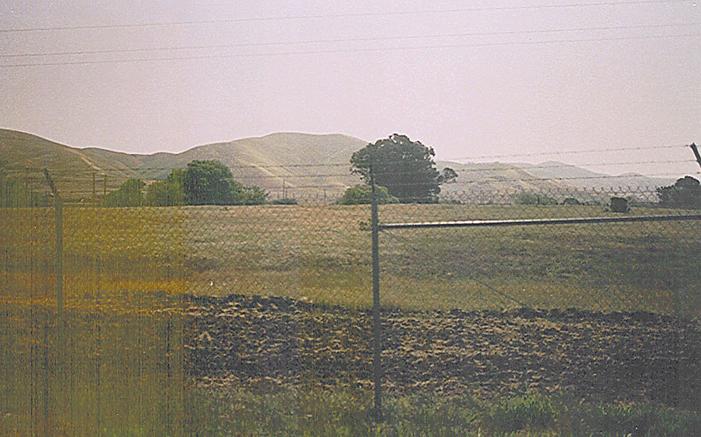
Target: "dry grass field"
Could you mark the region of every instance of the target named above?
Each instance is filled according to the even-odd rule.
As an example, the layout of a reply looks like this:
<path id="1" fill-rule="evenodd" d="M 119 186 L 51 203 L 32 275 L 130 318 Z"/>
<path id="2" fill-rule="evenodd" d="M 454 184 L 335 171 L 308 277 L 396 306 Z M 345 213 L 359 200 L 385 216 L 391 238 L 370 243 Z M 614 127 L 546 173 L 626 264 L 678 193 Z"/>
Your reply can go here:
<path id="1" fill-rule="evenodd" d="M 66 208 L 64 220 L 64 266 L 66 302 L 103 290 L 107 297 L 123 292 L 154 291 L 208 295 L 247 294 L 303 298 L 320 303 L 367 307 L 370 303 L 370 244 L 367 206 L 255 206 L 249 207 L 117 208 Z M 382 296 L 384 305 L 410 309 L 458 308 L 463 309 L 500 308 L 524 305 L 541 308 L 578 308 L 600 310 L 643 310 L 667 313 L 680 309 L 697 315 L 701 301 L 693 285 L 701 281 L 701 270 L 697 268 L 701 230 L 696 222 L 671 222 L 498 228 L 385 231 L 381 234 Z M 46 209 L 0 211 L 7 226 L 0 227 L 4 249 L 0 254 L 5 296 L 19 297 L 33 289 L 45 289 L 53 283 L 54 256 L 53 211 Z M 381 208 L 381 222 L 560 217 L 607 215 L 600 206 L 550 207 L 438 205 L 388 205 Z M 658 209 L 637 209 L 634 214 L 662 214 L 670 212 Z"/>

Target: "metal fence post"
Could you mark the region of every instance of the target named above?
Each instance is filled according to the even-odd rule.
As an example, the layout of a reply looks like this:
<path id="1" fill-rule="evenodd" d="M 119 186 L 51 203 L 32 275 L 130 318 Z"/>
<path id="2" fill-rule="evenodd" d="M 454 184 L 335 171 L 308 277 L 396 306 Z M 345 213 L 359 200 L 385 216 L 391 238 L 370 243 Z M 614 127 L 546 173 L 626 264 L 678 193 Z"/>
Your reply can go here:
<path id="1" fill-rule="evenodd" d="M 64 280 L 63 271 L 63 203 L 58 193 L 55 198 L 56 248 L 56 292 L 57 314 L 60 321 L 62 317 L 64 305 L 63 290 L 63 284 Z"/>
<path id="2" fill-rule="evenodd" d="M 699 153 L 697 145 L 694 143 L 692 143 L 688 146 L 691 148 L 695 158 L 700 167 L 701 165 L 701 154 Z"/>
<path id="3" fill-rule="evenodd" d="M 52 192 L 54 200 L 55 218 L 55 257 L 55 288 L 57 311 L 58 321 L 62 320 L 64 304 L 63 293 L 63 283 L 64 279 L 63 274 L 63 203 L 59 193 L 47 169 L 44 169 L 44 174 L 48 184 Z"/>
<path id="4" fill-rule="evenodd" d="M 374 173 L 371 166 L 370 171 L 371 194 L 372 262 L 372 279 L 373 301 L 373 329 L 374 341 L 373 345 L 374 349 L 373 360 L 374 388 L 374 415 L 377 422 L 382 421 L 382 401 L 381 392 L 382 374 L 381 353 L 382 349 L 381 334 L 380 291 L 380 273 L 379 250 L 379 219 L 378 206 Z"/>

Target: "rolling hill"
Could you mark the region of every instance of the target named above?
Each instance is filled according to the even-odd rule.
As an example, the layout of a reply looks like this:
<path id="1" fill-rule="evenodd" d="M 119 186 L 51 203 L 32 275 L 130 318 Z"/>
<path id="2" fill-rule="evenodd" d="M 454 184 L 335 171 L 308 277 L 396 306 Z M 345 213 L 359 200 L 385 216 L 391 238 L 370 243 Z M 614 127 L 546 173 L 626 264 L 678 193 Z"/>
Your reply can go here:
<path id="1" fill-rule="evenodd" d="M 318 135 L 295 133 L 277 133 L 264 136 L 198 146 L 181 153 L 160 153 L 145 155 L 123 153 L 97 148 L 78 149 L 50 141 L 35 135 L 0 128 L 0 159 L 8 169 L 21 172 L 25 168 L 37 169 L 48 168 L 56 181 L 60 191 L 71 201 L 92 196 L 92 174 L 97 176 L 98 193 L 102 191 L 103 177 L 106 177 L 108 192 L 129 178 L 136 177 L 148 180 L 162 179 L 174 168 L 183 168 L 192 160 L 217 159 L 229 166 L 236 179 L 247 185 L 259 185 L 269 190 L 274 197 L 285 188 L 290 193 L 305 195 L 320 195 L 325 190 L 334 194 L 359 181 L 357 177 L 350 175 L 348 162 L 352 153 L 367 144 L 363 140 L 340 134 Z"/>
<path id="2" fill-rule="evenodd" d="M 539 178 L 561 180 L 569 185 L 584 189 L 589 189 L 603 187 L 624 188 L 631 191 L 648 191 L 662 185 L 669 185 L 674 183 L 675 179 L 649 177 L 634 173 L 627 173 L 619 175 L 610 175 L 592 171 L 579 167 L 573 165 L 555 161 L 549 161 L 533 165 L 531 164 L 516 164 L 531 174 Z"/>
<path id="3" fill-rule="evenodd" d="M 496 162 L 488 163 L 463 163 L 444 161 L 437 162 L 438 168 L 450 167 L 458 173 L 458 177 L 455 183 L 446 184 L 442 186 L 442 194 L 458 197 L 464 193 L 469 193 L 470 197 L 481 196 L 496 196 L 500 194 L 509 195 L 515 191 L 552 192 L 564 191 L 568 188 L 567 184 L 557 181 L 541 180 L 525 170 L 513 164 Z M 494 202 L 500 200 L 495 198 Z"/>
<path id="4" fill-rule="evenodd" d="M 247 185 L 258 185 L 269 191 L 273 199 L 285 194 L 301 198 L 327 196 L 336 197 L 348 186 L 358 183 L 359 178 L 350 174 L 349 160 L 353 152 L 366 145 L 367 141 L 345 135 L 333 134 L 276 133 L 264 136 L 198 146 L 181 153 L 130 154 L 97 148 L 75 148 L 48 140 L 32 134 L 0 128 L 0 163 L 6 170 L 22 176 L 27 168 L 34 169 L 35 180 L 42 180 L 38 170 L 48 167 L 65 199 L 72 202 L 92 198 L 94 176 L 97 195 L 113 190 L 127 179 L 137 177 L 149 181 L 163 178 L 174 168 L 183 168 L 192 160 L 217 159 L 229 166 L 236 179 Z M 472 196 L 492 196 L 520 191 L 559 193 L 574 189 L 590 189 L 594 187 L 618 187 L 647 188 L 668 184 L 674 181 L 631 175 L 612 177 L 571 165 L 559 163 L 527 164 L 501 163 L 465 163 L 438 161 L 438 168 L 451 167 L 460 174 L 456 182 L 444 185 L 443 193 L 456 196 L 464 192 Z"/>

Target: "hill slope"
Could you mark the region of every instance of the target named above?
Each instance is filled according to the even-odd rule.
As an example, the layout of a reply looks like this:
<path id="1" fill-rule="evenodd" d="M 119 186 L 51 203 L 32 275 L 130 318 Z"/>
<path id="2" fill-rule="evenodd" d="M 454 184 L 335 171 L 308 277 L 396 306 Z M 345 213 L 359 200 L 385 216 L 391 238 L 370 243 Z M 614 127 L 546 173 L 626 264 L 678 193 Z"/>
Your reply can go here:
<path id="1" fill-rule="evenodd" d="M 488 196 L 497 197 L 501 194 L 508 196 L 516 191 L 549 192 L 565 191 L 568 187 L 564 182 L 541 180 L 525 170 L 514 164 L 497 162 L 489 163 L 463 163 L 443 161 L 437 163 L 439 168 L 450 167 L 458 173 L 458 179 L 453 183 L 443 185 L 442 191 L 445 195 L 460 197 L 464 192 L 470 199 L 479 196 Z M 494 197 L 493 201 L 502 200 Z"/>
<path id="2" fill-rule="evenodd" d="M 277 133 L 264 136 L 198 146 L 181 153 L 130 154 L 97 148 L 76 149 L 31 134 L 0 128 L 0 163 L 21 175 L 25 167 L 50 170 L 65 198 L 74 201 L 91 198 L 93 191 L 93 176 L 95 174 L 97 195 L 113 190 L 128 178 L 137 177 L 147 181 L 164 178 L 173 168 L 183 168 L 192 160 L 217 159 L 229 166 L 236 179 L 247 185 L 258 185 L 269 191 L 272 198 L 282 197 L 283 193 L 290 197 L 338 196 L 348 186 L 358 183 L 359 178 L 350 174 L 350 158 L 353 152 L 368 144 L 364 140 L 340 134 Z M 631 187 L 630 192 L 673 183 L 666 180 L 633 175 L 610 176 L 559 162 L 552 162 L 535 165 L 514 163 L 461 163 L 440 161 L 438 167 L 451 167 L 460 174 L 456 182 L 444 185 L 442 193 L 455 197 L 464 192 L 471 198 L 492 196 L 497 202 L 500 193 L 507 195 L 516 191 L 526 191 L 546 193 L 565 193 L 569 190 L 614 187 Z"/>
<path id="3" fill-rule="evenodd" d="M 573 165 L 555 161 L 550 161 L 534 165 L 530 164 L 517 164 L 517 165 L 538 178 L 551 179 L 557 179 L 567 183 L 569 185 L 584 189 L 599 188 L 599 187 L 624 188 L 629 191 L 647 191 L 654 190 L 655 187 L 673 184 L 675 180 L 666 178 L 655 178 L 633 173 L 628 173 L 615 176 L 592 171 L 579 167 Z"/>
<path id="4" fill-rule="evenodd" d="M 92 174 L 96 173 L 98 180 L 98 192 L 102 191 L 104 173 L 109 192 L 131 176 L 150 180 L 163 178 L 174 168 L 184 168 L 191 160 L 218 159 L 231 168 L 236 179 L 247 185 L 259 185 L 269 190 L 275 198 L 285 187 L 289 194 L 318 195 L 327 189 L 330 193 L 337 193 L 347 186 L 358 182 L 358 178 L 349 174 L 349 160 L 352 153 L 367 144 L 363 140 L 340 134 L 318 135 L 295 133 L 279 133 L 258 137 L 198 146 L 181 153 L 158 153 L 149 155 L 129 154 L 97 148 L 76 149 L 31 134 L 0 128 L 0 158 L 10 169 L 35 168 L 48 168 L 56 180 L 59 188 L 70 200 L 89 198 L 92 192 Z"/>

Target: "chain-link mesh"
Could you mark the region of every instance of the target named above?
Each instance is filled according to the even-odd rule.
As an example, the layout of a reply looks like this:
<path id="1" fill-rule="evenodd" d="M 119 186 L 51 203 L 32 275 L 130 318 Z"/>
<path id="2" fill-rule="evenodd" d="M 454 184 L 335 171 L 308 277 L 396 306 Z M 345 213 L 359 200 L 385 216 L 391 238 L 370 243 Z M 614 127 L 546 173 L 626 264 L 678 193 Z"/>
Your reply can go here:
<path id="1" fill-rule="evenodd" d="M 568 392 L 584 399 L 650 400 L 689 407 L 699 404 L 699 342 L 698 319 L 701 303 L 696 284 L 701 283 L 701 270 L 697 267 L 701 244 L 698 210 L 660 208 L 655 191 L 639 189 L 628 191 L 618 190 L 493 193 L 489 196 L 452 193 L 446 203 L 431 205 L 384 205 L 380 213 L 385 227 L 381 235 L 383 303 L 406 310 L 387 320 L 385 360 L 387 380 L 403 386 L 427 384 L 439 391 L 473 390 L 483 397 L 523 394 L 533 390 L 555 393 Z M 607 218 L 633 220 L 641 216 L 672 221 L 606 223 Z M 580 219 L 579 224 L 542 224 L 540 219 Z M 627 207 L 616 213 L 615 199 L 626 199 Z"/>
<path id="2" fill-rule="evenodd" d="M 109 207 L 104 200 L 119 187 L 120 174 L 54 175 L 59 190 L 53 194 L 40 171 L 26 170 L 3 192 L 0 233 L 2 265 L 2 385 L 0 430 L 5 434 L 34 435 L 159 435 L 206 434 L 221 415 L 203 407 L 203 396 L 232 404 L 236 414 L 264 421 L 276 390 L 293 390 L 288 413 L 301 421 L 318 419 L 303 405 L 308 394 L 349 389 L 366 404 L 372 403 L 372 261 L 370 205 L 338 205 L 341 188 L 307 183 L 285 186 L 260 205 L 201 205 Z M 468 395 L 485 401 L 535 392 L 570 396 L 587 401 L 651 402 L 693 410 L 699 406 L 701 284 L 701 230 L 698 220 L 680 220 L 700 211 L 661 205 L 655 188 L 537 188 L 521 183 L 514 189 L 479 189 L 463 193 L 445 185 L 442 195 L 379 205 L 383 388 L 386 396 L 438 395 L 450 399 Z M 664 215 L 666 221 L 562 224 L 504 224 L 505 220 L 630 217 Z M 388 225 L 479 221 L 483 226 L 392 227 Z M 257 412 L 237 411 L 239 401 L 253 392 Z M 57 314 L 57 283 L 62 283 L 63 313 Z M 56 195 L 63 199 L 59 231 Z M 234 422 L 233 429 L 245 432 L 246 422 Z"/>

